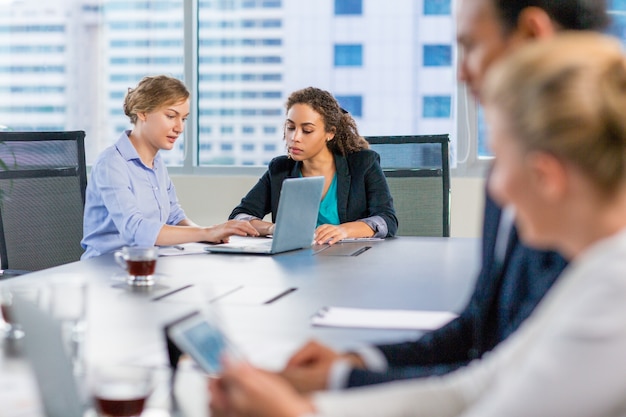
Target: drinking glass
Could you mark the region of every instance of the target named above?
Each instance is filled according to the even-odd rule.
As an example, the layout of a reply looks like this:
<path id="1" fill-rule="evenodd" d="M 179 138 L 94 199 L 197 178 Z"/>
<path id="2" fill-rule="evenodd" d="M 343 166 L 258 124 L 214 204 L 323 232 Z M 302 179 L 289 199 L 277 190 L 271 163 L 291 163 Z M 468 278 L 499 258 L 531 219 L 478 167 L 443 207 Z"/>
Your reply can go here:
<path id="1" fill-rule="evenodd" d="M 24 337 L 24 332 L 20 324 L 16 322 L 12 311 L 12 307 L 14 300 L 14 296 L 18 295 L 38 305 L 40 304 L 40 300 L 41 290 L 39 286 L 34 284 L 29 285 L 23 284 L 19 286 L 4 286 L 0 288 L 0 310 L 3 322 L 4 322 L 4 332 L 5 338 L 12 340 L 17 340 Z"/>
<path id="2" fill-rule="evenodd" d="M 115 365 L 100 365 L 94 369 L 90 379 L 91 390 L 93 397 L 94 405 L 100 417 L 136 417 L 142 414 L 145 404 L 153 389 L 153 373 L 151 369 L 127 365 L 129 366 Z"/>
<path id="3" fill-rule="evenodd" d="M 158 254 L 158 247 L 124 247 L 114 254 L 115 259 L 118 264 L 127 271 L 127 275 L 126 282 L 132 286 L 150 286 L 154 284 L 154 276 Z"/>
<path id="4" fill-rule="evenodd" d="M 82 276 L 76 275 L 63 276 L 59 275 L 52 278 L 49 283 L 48 302 L 50 314 L 61 323 L 62 329 L 62 333 L 68 355 L 71 359 L 74 367 L 74 371 L 76 375 L 82 374 L 84 369 L 83 356 L 84 342 L 87 324 L 86 319 L 87 295 L 88 286 L 86 281 Z"/>

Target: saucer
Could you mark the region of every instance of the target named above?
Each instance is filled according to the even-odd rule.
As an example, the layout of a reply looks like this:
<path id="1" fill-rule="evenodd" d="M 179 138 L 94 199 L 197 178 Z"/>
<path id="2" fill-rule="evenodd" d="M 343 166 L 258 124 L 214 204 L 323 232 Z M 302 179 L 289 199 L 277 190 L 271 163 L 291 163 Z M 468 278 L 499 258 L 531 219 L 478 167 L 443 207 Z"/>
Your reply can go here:
<path id="1" fill-rule="evenodd" d="M 115 288 L 119 288 L 128 290 L 133 291 L 142 292 L 165 289 L 169 287 L 158 283 L 167 277 L 167 275 L 160 273 L 156 273 L 152 275 L 152 283 L 148 285 L 132 285 L 127 282 L 128 275 L 123 272 L 118 272 L 112 276 L 112 280 L 116 282 L 112 286 Z"/>

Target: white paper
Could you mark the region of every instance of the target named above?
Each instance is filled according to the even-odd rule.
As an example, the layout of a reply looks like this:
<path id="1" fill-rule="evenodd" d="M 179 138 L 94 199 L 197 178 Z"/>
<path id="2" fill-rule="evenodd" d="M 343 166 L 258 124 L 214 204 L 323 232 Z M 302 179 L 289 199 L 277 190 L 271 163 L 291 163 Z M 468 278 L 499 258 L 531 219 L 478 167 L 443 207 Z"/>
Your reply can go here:
<path id="1" fill-rule="evenodd" d="M 159 247 L 159 256 L 176 256 L 198 254 L 206 254 L 205 248 L 207 247 L 207 243 L 189 243 L 185 244 L 169 246 L 163 246 Z"/>
<path id="2" fill-rule="evenodd" d="M 439 311 L 394 310 L 352 308 L 334 307 L 325 307 L 318 312 L 312 319 L 312 324 L 316 326 L 341 327 L 363 328 L 384 329 L 433 330 L 443 326 L 458 316 L 457 314 L 451 312 Z"/>

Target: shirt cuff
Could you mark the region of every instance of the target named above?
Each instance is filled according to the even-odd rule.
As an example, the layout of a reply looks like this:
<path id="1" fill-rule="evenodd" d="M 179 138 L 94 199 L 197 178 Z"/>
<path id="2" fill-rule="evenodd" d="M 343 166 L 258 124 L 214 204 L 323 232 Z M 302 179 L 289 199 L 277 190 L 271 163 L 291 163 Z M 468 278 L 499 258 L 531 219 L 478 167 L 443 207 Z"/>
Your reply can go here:
<path id="1" fill-rule="evenodd" d="M 381 216 L 374 216 L 358 220 L 365 223 L 374 231 L 374 235 L 371 237 L 378 238 L 385 238 L 388 233 L 388 228 L 387 224 Z"/>
<path id="2" fill-rule="evenodd" d="M 328 390 L 333 391 L 338 391 L 346 387 L 347 387 L 350 374 L 352 367 L 351 363 L 346 359 L 339 359 L 335 361 L 331 366 L 328 378 L 327 385 Z"/>
<path id="3" fill-rule="evenodd" d="M 348 359 L 338 359 L 331 365 L 327 383 L 328 390 L 333 391 L 337 391 L 347 387 L 351 371 L 354 368 Z M 388 368 L 388 363 L 385 357 L 381 351 L 373 347 L 368 346 L 364 346 L 353 350 L 352 351 L 360 357 L 368 370 L 376 372 L 385 372 Z"/>
<path id="4" fill-rule="evenodd" d="M 242 220 L 246 221 L 257 220 L 262 220 L 257 217 L 252 215 L 251 215 L 243 213 L 238 213 L 234 218 L 234 220 Z"/>
<path id="5" fill-rule="evenodd" d="M 374 372 L 384 372 L 388 370 L 389 365 L 387 360 L 383 353 L 378 349 L 374 347 L 370 346 L 363 346 L 353 350 L 364 362 L 367 369 Z"/>

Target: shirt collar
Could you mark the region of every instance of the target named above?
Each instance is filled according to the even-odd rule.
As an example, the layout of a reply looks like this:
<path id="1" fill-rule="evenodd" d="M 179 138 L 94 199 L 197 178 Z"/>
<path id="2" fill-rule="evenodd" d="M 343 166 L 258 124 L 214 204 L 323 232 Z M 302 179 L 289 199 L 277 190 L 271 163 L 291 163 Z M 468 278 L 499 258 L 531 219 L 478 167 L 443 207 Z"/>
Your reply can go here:
<path id="1" fill-rule="evenodd" d="M 145 166 L 141 160 L 139 156 L 137 151 L 130 140 L 129 137 L 131 130 L 125 130 L 121 135 L 115 145 L 118 151 L 125 160 L 129 161 L 136 160 Z M 156 167 L 161 158 L 160 153 L 158 151 L 154 159 L 154 166 Z"/>

